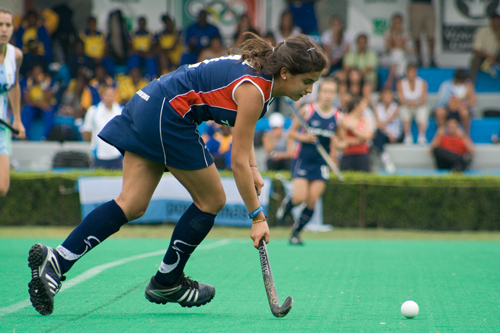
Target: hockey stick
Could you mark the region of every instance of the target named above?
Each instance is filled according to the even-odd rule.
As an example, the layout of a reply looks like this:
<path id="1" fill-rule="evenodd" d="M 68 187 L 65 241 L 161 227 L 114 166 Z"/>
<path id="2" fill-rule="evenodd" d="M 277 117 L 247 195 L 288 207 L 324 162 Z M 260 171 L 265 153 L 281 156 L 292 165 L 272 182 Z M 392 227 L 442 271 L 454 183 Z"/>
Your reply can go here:
<path id="1" fill-rule="evenodd" d="M 0 124 L 2 124 L 9 129 L 15 134 L 19 134 L 19 131 L 18 130 L 13 128 L 10 124 L 6 123 L 3 119 L 0 118 Z"/>
<path id="2" fill-rule="evenodd" d="M 280 306 L 271 270 L 268 253 L 267 252 L 266 243 L 264 238 L 260 239 L 259 249 L 260 259 L 263 277 L 267 295 L 272 314 L 276 317 L 283 317 L 288 314 L 292 307 L 293 301 L 293 297 L 287 297 L 285 301 L 282 306 Z"/>
<path id="3" fill-rule="evenodd" d="M 318 152 L 330 168 L 334 173 L 339 181 L 344 181 L 344 177 L 337 166 L 323 146 L 322 146 L 317 139 L 314 144 Z M 309 131 L 309 127 L 307 123 L 298 110 L 295 106 L 293 102 L 290 98 L 286 97 L 285 100 L 291 107 L 294 114 L 295 114 L 301 125 L 308 133 Z"/>

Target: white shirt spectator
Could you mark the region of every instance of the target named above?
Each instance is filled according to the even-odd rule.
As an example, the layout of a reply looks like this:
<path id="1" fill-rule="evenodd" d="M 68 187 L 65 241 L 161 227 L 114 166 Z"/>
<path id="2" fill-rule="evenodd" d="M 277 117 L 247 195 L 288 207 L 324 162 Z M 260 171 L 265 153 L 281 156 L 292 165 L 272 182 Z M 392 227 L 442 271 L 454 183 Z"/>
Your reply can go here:
<path id="1" fill-rule="evenodd" d="M 116 116 L 121 114 L 123 108 L 117 103 L 113 103 L 111 109 L 108 109 L 102 101 L 96 105 L 89 108 L 85 116 L 84 122 L 80 130 L 82 132 L 88 132 L 92 133 L 91 142 L 91 147 L 95 157 L 100 160 L 112 160 L 120 157 L 121 153 L 114 147 L 110 145 L 98 137 L 98 134 L 110 120 Z"/>

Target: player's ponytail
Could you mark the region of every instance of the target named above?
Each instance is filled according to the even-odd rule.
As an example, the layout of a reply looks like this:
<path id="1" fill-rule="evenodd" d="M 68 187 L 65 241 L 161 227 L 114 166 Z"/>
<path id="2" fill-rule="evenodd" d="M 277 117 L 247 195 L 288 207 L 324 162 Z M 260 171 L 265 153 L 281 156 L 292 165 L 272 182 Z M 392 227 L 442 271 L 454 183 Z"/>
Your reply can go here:
<path id="1" fill-rule="evenodd" d="M 312 72 L 318 72 L 323 70 L 327 65 L 327 59 L 322 50 L 313 40 L 305 35 L 301 34 L 291 37 L 273 47 L 271 43 L 255 34 L 247 32 L 246 34 L 252 37 L 241 44 L 242 54 L 242 60 L 249 62 L 256 71 L 261 71 L 274 77 L 279 76 L 281 68 L 286 67 L 290 73 L 294 75 Z"/>

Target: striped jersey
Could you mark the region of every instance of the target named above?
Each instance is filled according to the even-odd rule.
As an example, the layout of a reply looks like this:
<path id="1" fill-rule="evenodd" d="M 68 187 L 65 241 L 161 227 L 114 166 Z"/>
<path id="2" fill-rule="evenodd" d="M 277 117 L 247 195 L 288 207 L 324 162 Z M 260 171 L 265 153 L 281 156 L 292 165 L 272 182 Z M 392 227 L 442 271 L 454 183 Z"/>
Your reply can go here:
<path id="1" fill-rule="evenodd" d="M 317 136 L 320 144 L 321 144 L 329 154 L 330 151 L 330 141 L 335 132 L 341 116 L 341 112 L 335 108 L 332 107 L 328 113 L 323 113 L 320 109 L 316 102 L 306 105 L 306 113 L 304 117 L 309 127 L 309 132 Z M 322 163 L 324 162 L 321 156 L 317 151 L 315 145 L 310 143 L 298 142 L 294 150 L 293 158 L 307 159 L 308 161 Z M 302 127 L 300 132 L 306 132 Z"/>
<path id="2" fill-rule="evenodd" d="M 8 101 L 8 93 L 11 88 L 15 85 L 16 81 L 17 64 L 16 63 L 15 47 L 8 43 L 5 56 L 3 63 L 0 64 L 0 119 L 6 119 L 7 115 Z"/>
<path id="3" fill-rule="evenodd" d="M 234 95 L 236 88 L 245 82 L 249 82 L 258 88 L 261 93 L 264 105 L 260 118 L 264 116 L 271 98 L 271 94 L 273 83 L 272 77 L 257 72 L 246 62 L 242 62 L 240 54 L 211 59 L 191 65 L 185 65 L 173 72 L 162 76 L 158 79 L 163 93 L 171 106 L 179 115 L 193 119 L 198 124 L 204 121 L 213 120 L 220 125 L 234 126 L 238 107 Z"/>

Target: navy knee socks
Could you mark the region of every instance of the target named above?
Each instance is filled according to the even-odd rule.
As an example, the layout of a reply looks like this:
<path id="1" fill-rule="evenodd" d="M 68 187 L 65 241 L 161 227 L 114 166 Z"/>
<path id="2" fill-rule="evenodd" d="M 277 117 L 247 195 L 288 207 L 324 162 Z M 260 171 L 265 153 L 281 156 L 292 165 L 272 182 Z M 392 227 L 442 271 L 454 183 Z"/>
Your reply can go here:
<path id="1" fill-rule="evenodd" d="M 71 233 L 61 245 L 57 247 L 56 253 L 63 273 L 67 272 L 78 259 L 93 248 L 120 229 L 120 227 L 128 222 L 127 218 L 121 208 L 113 200 L 99 206 L 86 216 L 83 220 Z"/>
<path id="2" fill-rule="evenodd" d="M 209 232 L 213 226 L 216 215 L 204 212 L 197 208 L 193 203 L 182 216 L 178 222 L 173 232 L 169 247 L 160 266 L 158 271 L 155 276 L 155 281 L 162 285 L 173 285 L 182 274 L 185 266 L 191 254 L 195 249 L 203 240 Z"/>
<path id="3" fill-rule="evenodd" d="M 297 235 L 301 232 L 304 227 L 310 220 L 311 219 L 314 212 L 314 209 L 308 209 L 306 206 L 302 212 L 298 223 L 294 229 L 294 234 Z"/>

